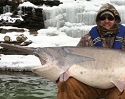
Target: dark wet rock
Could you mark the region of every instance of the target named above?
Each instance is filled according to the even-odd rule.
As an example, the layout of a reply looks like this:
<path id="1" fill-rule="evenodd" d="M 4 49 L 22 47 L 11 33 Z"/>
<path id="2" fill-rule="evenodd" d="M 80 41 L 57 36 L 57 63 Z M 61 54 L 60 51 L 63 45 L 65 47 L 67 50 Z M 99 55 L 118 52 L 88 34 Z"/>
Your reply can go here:
<path id="1" fill-rule="evenodd" d="M 7 20 L 1 19 L 0 22 L 0 26 L 13 26 L 21 28 L 35 29 L 37 30 L 43 28 L 45 28 L 44 23 L 45 19 L 45 15 L 43 14 L 43 10 L 42 8 L 26 7 L 24 6 L 20 8 L 19 6 L 22 2 L 22 0 L 1 0 L 0 3 L 1 7 L 0 5 L 0 14 L 7 12 L 12 12 L 12 15 L 9 16 L 13 18 L 22 17 L 22 21 L 20 18 L 15 20 L 14 22 L 10 22 Z M 44 4 L 50 6 L 57 6 L 62 3 L 58 0 L 55 0 L 51 1 L 47 0 L 43 1 L 45 0 L 24 0 L 24 2 L 28 1 L 32 3 L 37 6 L 38 5 L 42 5 Z"/>
<path id="2" fill-rule="evenodd" d="M 22 3 L 22 0 L 0 0 L 0 14 L 3 14 L 3 10 L 6 5 L 9 6 L 10 6 L 11 12 L 15 10 L 19 5 L 20 4 L 27 1 L 28 1 L 34 4 L 35 5 L 43 5 L 44 4 L 50 6 L 58 6 L 58 5 L 63 3 L 58 0 L 52 0 L 54 1 L 46 0 L 23 0 L 23 1 Z"/>
<path id="3" fill-rule="evenodd" d="M 0 26 L 13 26 L 21 28 L 34 29 L 38 29 L 36 30 L 43 28 L 45 28 L 44 24 L 45 16 L 43 14 L 43 9 L 41 8 L 25 7 L 20 8 L 22 9 L 22 13 L 19 12 L 20 10 L 19 6 L 13 13 L 14 14 L 10 15 L 12 22 L 10 22 L 10 17 L 9 19 L 8 17 L 9 20 L 7 20 L 1 19 L 0 22 Z M 21 16 L 21 20 L 20 18 Z"/>
<path id="4" fill-rule="evenodd" d="M 25 30 L 20 28 L 16 29 L 8 29 L 0 28 L 0 33 L 3 33 L 4 34 L 8 32 L 18 32 L 16 33 L 20 32 L 24 32 Z"/>
<path id="5" fill-rule="evenodd" d="M 24 27 L 30 29 L 40 29 L 45 27 L 44 24 L 44 17 L 42 13 L 43 9 L 37 8 L 27 7 L 23 7 L 22 10 L 23 14 L 22 12 L 21 16 L 23 19 L 23 21 L 19 20 L 17 20 L 13 26 L 22 27 Z M 18 8 L 13 14 L 13 15 L 17 15 L 19 10 Z"/>

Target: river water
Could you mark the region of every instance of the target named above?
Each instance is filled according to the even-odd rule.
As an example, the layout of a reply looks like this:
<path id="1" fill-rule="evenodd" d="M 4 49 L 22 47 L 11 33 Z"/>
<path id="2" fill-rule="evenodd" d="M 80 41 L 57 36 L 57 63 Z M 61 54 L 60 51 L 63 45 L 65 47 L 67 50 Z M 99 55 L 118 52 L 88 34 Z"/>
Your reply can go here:
<path id="1" fill-rule="evenodd" d="M 26 73 L 18 72 L 7 72 L 3 71 L 5 72 L 0 72 L 0 99 L 56 99 L 57 88 L 56 84 L 44 78 L 38 76 L 30 72 L 24 72 Z"/>

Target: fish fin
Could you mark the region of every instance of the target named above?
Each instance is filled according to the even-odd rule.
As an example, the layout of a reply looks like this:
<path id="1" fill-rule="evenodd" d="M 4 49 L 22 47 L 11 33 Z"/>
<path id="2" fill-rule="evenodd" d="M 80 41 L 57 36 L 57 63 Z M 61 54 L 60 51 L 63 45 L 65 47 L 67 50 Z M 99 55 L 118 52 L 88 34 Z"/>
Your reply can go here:
<path id="1" fill-rule="evenodd" d="M 118 89 L 121 93 L 124 89 L 125 85 L 125 83 L 123 81 L 119 80 L 114 80 L 112 81 L 111 81 Z"/>
<path id="2" fill-rule="evenodd" d="M 62 67 L 61 68 L 64 72 L 68 70 L 69 68 L 75 64 L 76 64 L 88 61 L 94 61 L 95 59 L 90 57 L 77 55 L 69 53 L 68 54 L 65 58 L 66 60 L 65 59 L 65 63 L 64 65 L 62 60 L 58 62 L 60 66 L 58 67 Z M 62 65 L 61 63 L 62 61 Z"/>
<path id="3" fill-rule="evenodd" d="M 69 53 L 69 58 L 73 59 L 72 60 L 73 65 L 74 64 L 87 61 L 94 61 L 95 59 L 87 56 L 83 56 L 75 54 Z"/>
<path id="4" fill-rule="evenodd" d="M 76 54 L 68 53 L 68 55 L 64 58 L 66 59 L 65 62 L 65 67 L 63 63 L 60 67 L 62 67 L 60 68 L 64 70 L 62 71 L 67 71 L 69 68 L 75 64 L 76 64 L 88 61 L 95 61 L 95 59 L 90 57 L 77 55 Z M 62 61 L 58 62 L 61 63 L 61 62 Z"/>
<path id="5" fill-rule="evenodd" d="M 59 81 L 62 82 L 68 80 L 68 79 L 70 76 L 68 72 L 67 71 L 63 73 L 60 75 Z"/>
<path id="6" fill-rule="evenodd" d="M 79 61 L 79 57 L 81 62 L 81 58 L 83 61 L 94 61 L 95 59 L 94 58 L 83 55 L 77 53 L 78 51 L 79 50 L 84 48 L 72 47 L 64 47 L 63 50 L 67 53 L 72 56 L 73 59 L 73 57 L 77 59 L 77 57 Z"/>
<path id="7" fill-rule="evenodd" d="M 69 53 L 79 55 L 78 51 L 84 48 L 74 47 L 63 47 L 63 50 L 67 53 Z"/>

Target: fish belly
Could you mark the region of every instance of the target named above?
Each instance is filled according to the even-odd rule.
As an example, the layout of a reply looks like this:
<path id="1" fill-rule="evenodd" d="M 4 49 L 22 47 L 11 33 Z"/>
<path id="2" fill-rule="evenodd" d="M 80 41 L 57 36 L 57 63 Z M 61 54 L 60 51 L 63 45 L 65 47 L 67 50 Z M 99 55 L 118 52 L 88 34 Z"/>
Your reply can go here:
<path id="1" fill-rule="evenodd" d="M 105 89 L 114 87 L 116 85 L 112 82 L 123 82 L 125 85 L 125 56 L 125 52 L 120 50 L 115 50 L 103 48 L 98 48 L 94 47 L 92 48 L 87 47 L 83 48 L 66 48 L 67 52 L 83 56 L 86 56 L 94 59 L 94 61 L 87 61 L 79 63 L 77 63 L 71 66 L 68 70 L 69 74 L 78 80 L 88 85 L 99 88 Z"/>
<path id="2" fill-rule="evenodd" d="M 74 65 L 68 69 L 69 75 L 82 82 L 85 84 L 86 84 L 93 87 L 104 89 L 111 88 L 115 86 L 112 82 L 112 81 L 117 80 L 123 77 L 124 76 L 124 72 L 125 68 L 103 68 L 104 69 L 98 68 L 98 65 L 102 65 L 97 62 L 81 62 L 83 63 L 79 63 Z M 88 65 L 88 67 L 85 66 Z M 96 64 L 97 68 L 95 66 Z M 108 66 L 110 67 L 110 65 Z M 90 67 L 91 65 L 91 69 Z"/>

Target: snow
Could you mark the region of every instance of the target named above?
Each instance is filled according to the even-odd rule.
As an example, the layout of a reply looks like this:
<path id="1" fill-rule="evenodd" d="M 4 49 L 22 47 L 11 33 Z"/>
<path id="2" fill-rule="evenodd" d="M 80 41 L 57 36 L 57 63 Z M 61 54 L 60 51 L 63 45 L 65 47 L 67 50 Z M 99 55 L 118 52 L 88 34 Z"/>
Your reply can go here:
<path id="1" fill-rule="evenodd" d="M 45 23 L 46 28 L 45 29 L 41 29 L 36 32 L 38 32 L 37 36 L 30 34 L 29 30 L 27 29 L 26 28 L 24 32 L 18 32 L 18 34 L 15 32 L 14 32 L 3 34 L 1 32 L 0 36 L 0 40 L 3 40 L 4 36 L 7 35 L 11 37 L 11 40 L 15 40 L 17 36 L 18 35 L 23 34 L 29 38 L 26 40 L 32 40 L 33 43 L 27 46 L 32 47 L 43 47 L 70 46 L 76 46 L 82 36 L 86 34 L 95 24 L 95 17 L 98 10 L 102 4 L 107 3 L 111 3 L 116 6 L 122 17 L 122 23 L 125 24 L 125 18 L 123 18 L 125 14 L 125 10 L 123 15 L 123 11 L 125 8 L 124 4 L 124 0 L 121 0 L 122 3 L 118 2 L 118 0 L 93 0 L 89 1 L 83 0 L 75 0 L 77 1 L 71 0 L 59 0 L 64 3 L 59 5 L 60 6 L 55 6 L 51 7 L 43 5 L 44 6 L 39 6 L 39 8 L 43 8 L 43 9 L 45 12 L 47 19 Z M 18 71 L 25 70 L 30 70 L 34 67 L 36 66 L 40 66 L 41 64 L 39 60 L 36 56 L 32 55 L 7 55 L 1 54 L 0 57 L 0 68 L 3 68 L 3 70 L 7 68 L 10 68 Z M 6 15 L 4 14 L 0 16 L 0 18 L 6 18 L 4 19 L 10 21 L 14 22 L 12 21 L 16 19 L 10 20 L 10 17 L 11 13 L 6 13 Z M 31 6 L 35 8 L 38 7 L 36 6 L 29 2 L 26 2 L 18 6 Z M 17 27 L 5 26 L 0 27 L 0 28 L 7 29 L 12 29 Z M 20 16 L 19 18 L 22 20 Z"/>
<path id="2" fill-rule="evenodd" d="M 28 7 L 32 7 L 36 8 L 38 7 L 28 1 L 27 2 L 23 2 L 25 3 L 19 5 L 19 7 L 23 7 L 21 6 Z"/>

